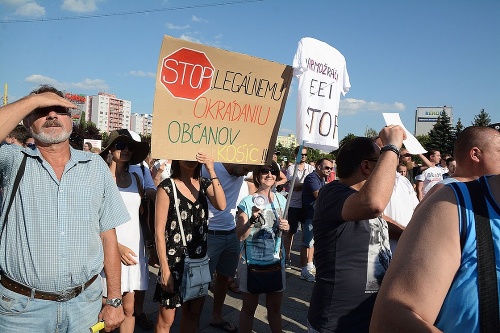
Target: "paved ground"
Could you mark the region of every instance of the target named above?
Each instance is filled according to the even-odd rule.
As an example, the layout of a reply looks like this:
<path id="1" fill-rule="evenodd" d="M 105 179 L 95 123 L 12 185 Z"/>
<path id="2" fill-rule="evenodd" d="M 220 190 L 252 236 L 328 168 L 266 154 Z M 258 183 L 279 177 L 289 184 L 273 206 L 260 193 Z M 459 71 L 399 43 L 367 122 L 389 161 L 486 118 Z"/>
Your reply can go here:
<path id="1" fill-rule="evenodd" d="M 300 231 L 294 236 L 294 246 L 292 252 L 292 258 L 293 270 L 286 270 L 286 289 L 284 293 L 282 308 L 283 331 L 288 333 L 307 332 L 306 328 L 307 314 L 313 283 L 302 280 L 300 280 L 299 257 L 299 242 L 301 236 Z M 240 295 L 228 291 L 223 312 L 224 318 L 238 327 L 239 314 L 242 304 Z M 212 294 L 209 292 L 205 302 L 204 308 L 200 322 L 200 333 L 221 333 L 225 331 L 214 328 L 209 325 L 211 318 L 211 313 L 213 301 Z M 144 306 L 145 312 L 152 320 L 156 321 L 158 310 L 158 303 L 153 302 L 152 297 L 154 292 L 156 277 L 156 271 L 151 268 L 150 279 L 150 287 L 146 295 L 146 300 Z M 265 304 L 265 296 L 261 295 L 255 317 L 253 328 L 253 332 L 261 333 L 270 332 L 267 322 Z M 180 331 L 179 324 L 180 311 L 178 311 L 171 333 L 175 333 Z M 141 333 L 154 331 L 146 331 L 136 328 L 136 332 Z"/>

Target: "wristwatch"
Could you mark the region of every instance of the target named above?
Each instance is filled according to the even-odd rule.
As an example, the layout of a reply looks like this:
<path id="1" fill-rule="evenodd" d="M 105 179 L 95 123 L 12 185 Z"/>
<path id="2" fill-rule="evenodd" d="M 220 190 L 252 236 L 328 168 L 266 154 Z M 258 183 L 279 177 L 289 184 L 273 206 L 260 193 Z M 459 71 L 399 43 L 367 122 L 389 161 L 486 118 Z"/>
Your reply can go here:
<path id="1" fill-rule="evenodd" d="M 122 306 L 122 299 L 120 298 L 115 298 L 111 299 L 107 298 L 105 302 L 106 305 L 110 305 L 116 308 Z"/>
<path id="2" fill-rule="evenodd" d="M 394 152 L 399 158 L 400 152 L 399 148 L 398 147 L 392 144 L 388 144 L 388 145 L 383 146 L 380 151 L 381 153 L 386 151 L 390 151 Z"/>

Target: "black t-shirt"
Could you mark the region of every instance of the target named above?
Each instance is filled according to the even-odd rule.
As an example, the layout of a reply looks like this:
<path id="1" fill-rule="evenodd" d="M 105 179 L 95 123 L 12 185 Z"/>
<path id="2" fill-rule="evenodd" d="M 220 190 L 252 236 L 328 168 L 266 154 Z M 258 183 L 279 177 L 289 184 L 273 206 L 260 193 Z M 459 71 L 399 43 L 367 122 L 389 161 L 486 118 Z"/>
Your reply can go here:
<path id="1" fill-rule="evenodd" d="M 345 200 L 356 191 L 346 185 L 336 182 L 331 182 L 323 187 L 316 202 L 316 208 L 313 221 L 313 229 L 315 242 L 316 282 L 313 288 L 308 316 L 308 320 L 314 329 L 320 332 L 368 332 L 373 307 L 377 293 L 391 258 L 387 223 L 381 218 L 357 221 L 343 221 L 341 215 Z"/>

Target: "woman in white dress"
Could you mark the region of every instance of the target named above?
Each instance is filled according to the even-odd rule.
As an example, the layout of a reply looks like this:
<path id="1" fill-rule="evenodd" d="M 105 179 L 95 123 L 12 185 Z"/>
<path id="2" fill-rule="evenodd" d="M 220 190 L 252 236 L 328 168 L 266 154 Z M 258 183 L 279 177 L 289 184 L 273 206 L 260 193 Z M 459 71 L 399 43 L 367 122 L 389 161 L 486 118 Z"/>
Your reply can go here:
<path id="1" fill-rule="evenodd" d="M 123 306 L 125 318 L 119 329 L 120 332 L 134 332 L 135 322 L 134 311 L 135 297 L 139 298 L 140 293 L 145 293 L 148 287 L 148 280 L 149 274 L 145 246 L 139 219 L 139 213 L 141 198 L 139 187 L 143 188 L 144 180 L 142 174 L 129 172 L 129 165 L 140 163 L 145 159 L 149 151 L 149 144 L 141 141 L 137 133 L 124 129 L 110 132 L 108 147 L 100 154 L 104 157 L 111 154 L 110 169 L 131 217 L 130 221 L 116 228 L 116 232 L 121 260 L 121 287 Z M 146 189 L 145 196 L 153 198 L 157 195 L 154 189 Z M 104 297 L 108 293 L 104 289 Z"/>

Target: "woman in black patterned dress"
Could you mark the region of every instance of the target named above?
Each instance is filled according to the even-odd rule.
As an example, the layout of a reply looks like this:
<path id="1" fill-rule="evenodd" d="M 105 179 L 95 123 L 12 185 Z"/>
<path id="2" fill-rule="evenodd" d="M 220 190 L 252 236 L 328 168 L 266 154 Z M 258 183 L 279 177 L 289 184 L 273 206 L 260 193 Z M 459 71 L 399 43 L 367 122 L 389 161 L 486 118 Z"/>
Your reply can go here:
<path id="1" fill-rule="evenodd" d="M 215 173 L 213 159 L 203 153 L 198 153 L 195 161 L 172 161 L 172 174 L 170 179 L 165 179 L 158 187 L 156 202 L 155 235 L 157 252 L 160 262 L 160 272 L 154 296 L 154 300 L 160 303 L 156 332 L 169 332 L 175 317 L 176 308 L 181 307 L 182 314 L 181 321 L 181 332 L 196 332 L 205 297 L 201 297 L 183 303 L 180 294 L 184 264 L 184 253 L 178 219 L 175 207 L 171 180 L 175 182 L 177 189 L 178 204 L 187 244 L 188 253 L 191 258 L 201 258 L 205 256 L 207 251 L 208 210 L 207 197 L 216 209 L 224 210 L 226 206 L 225 194 Z M 200 177 L 202 163 L 210 175 L 210 179 Z"/>

